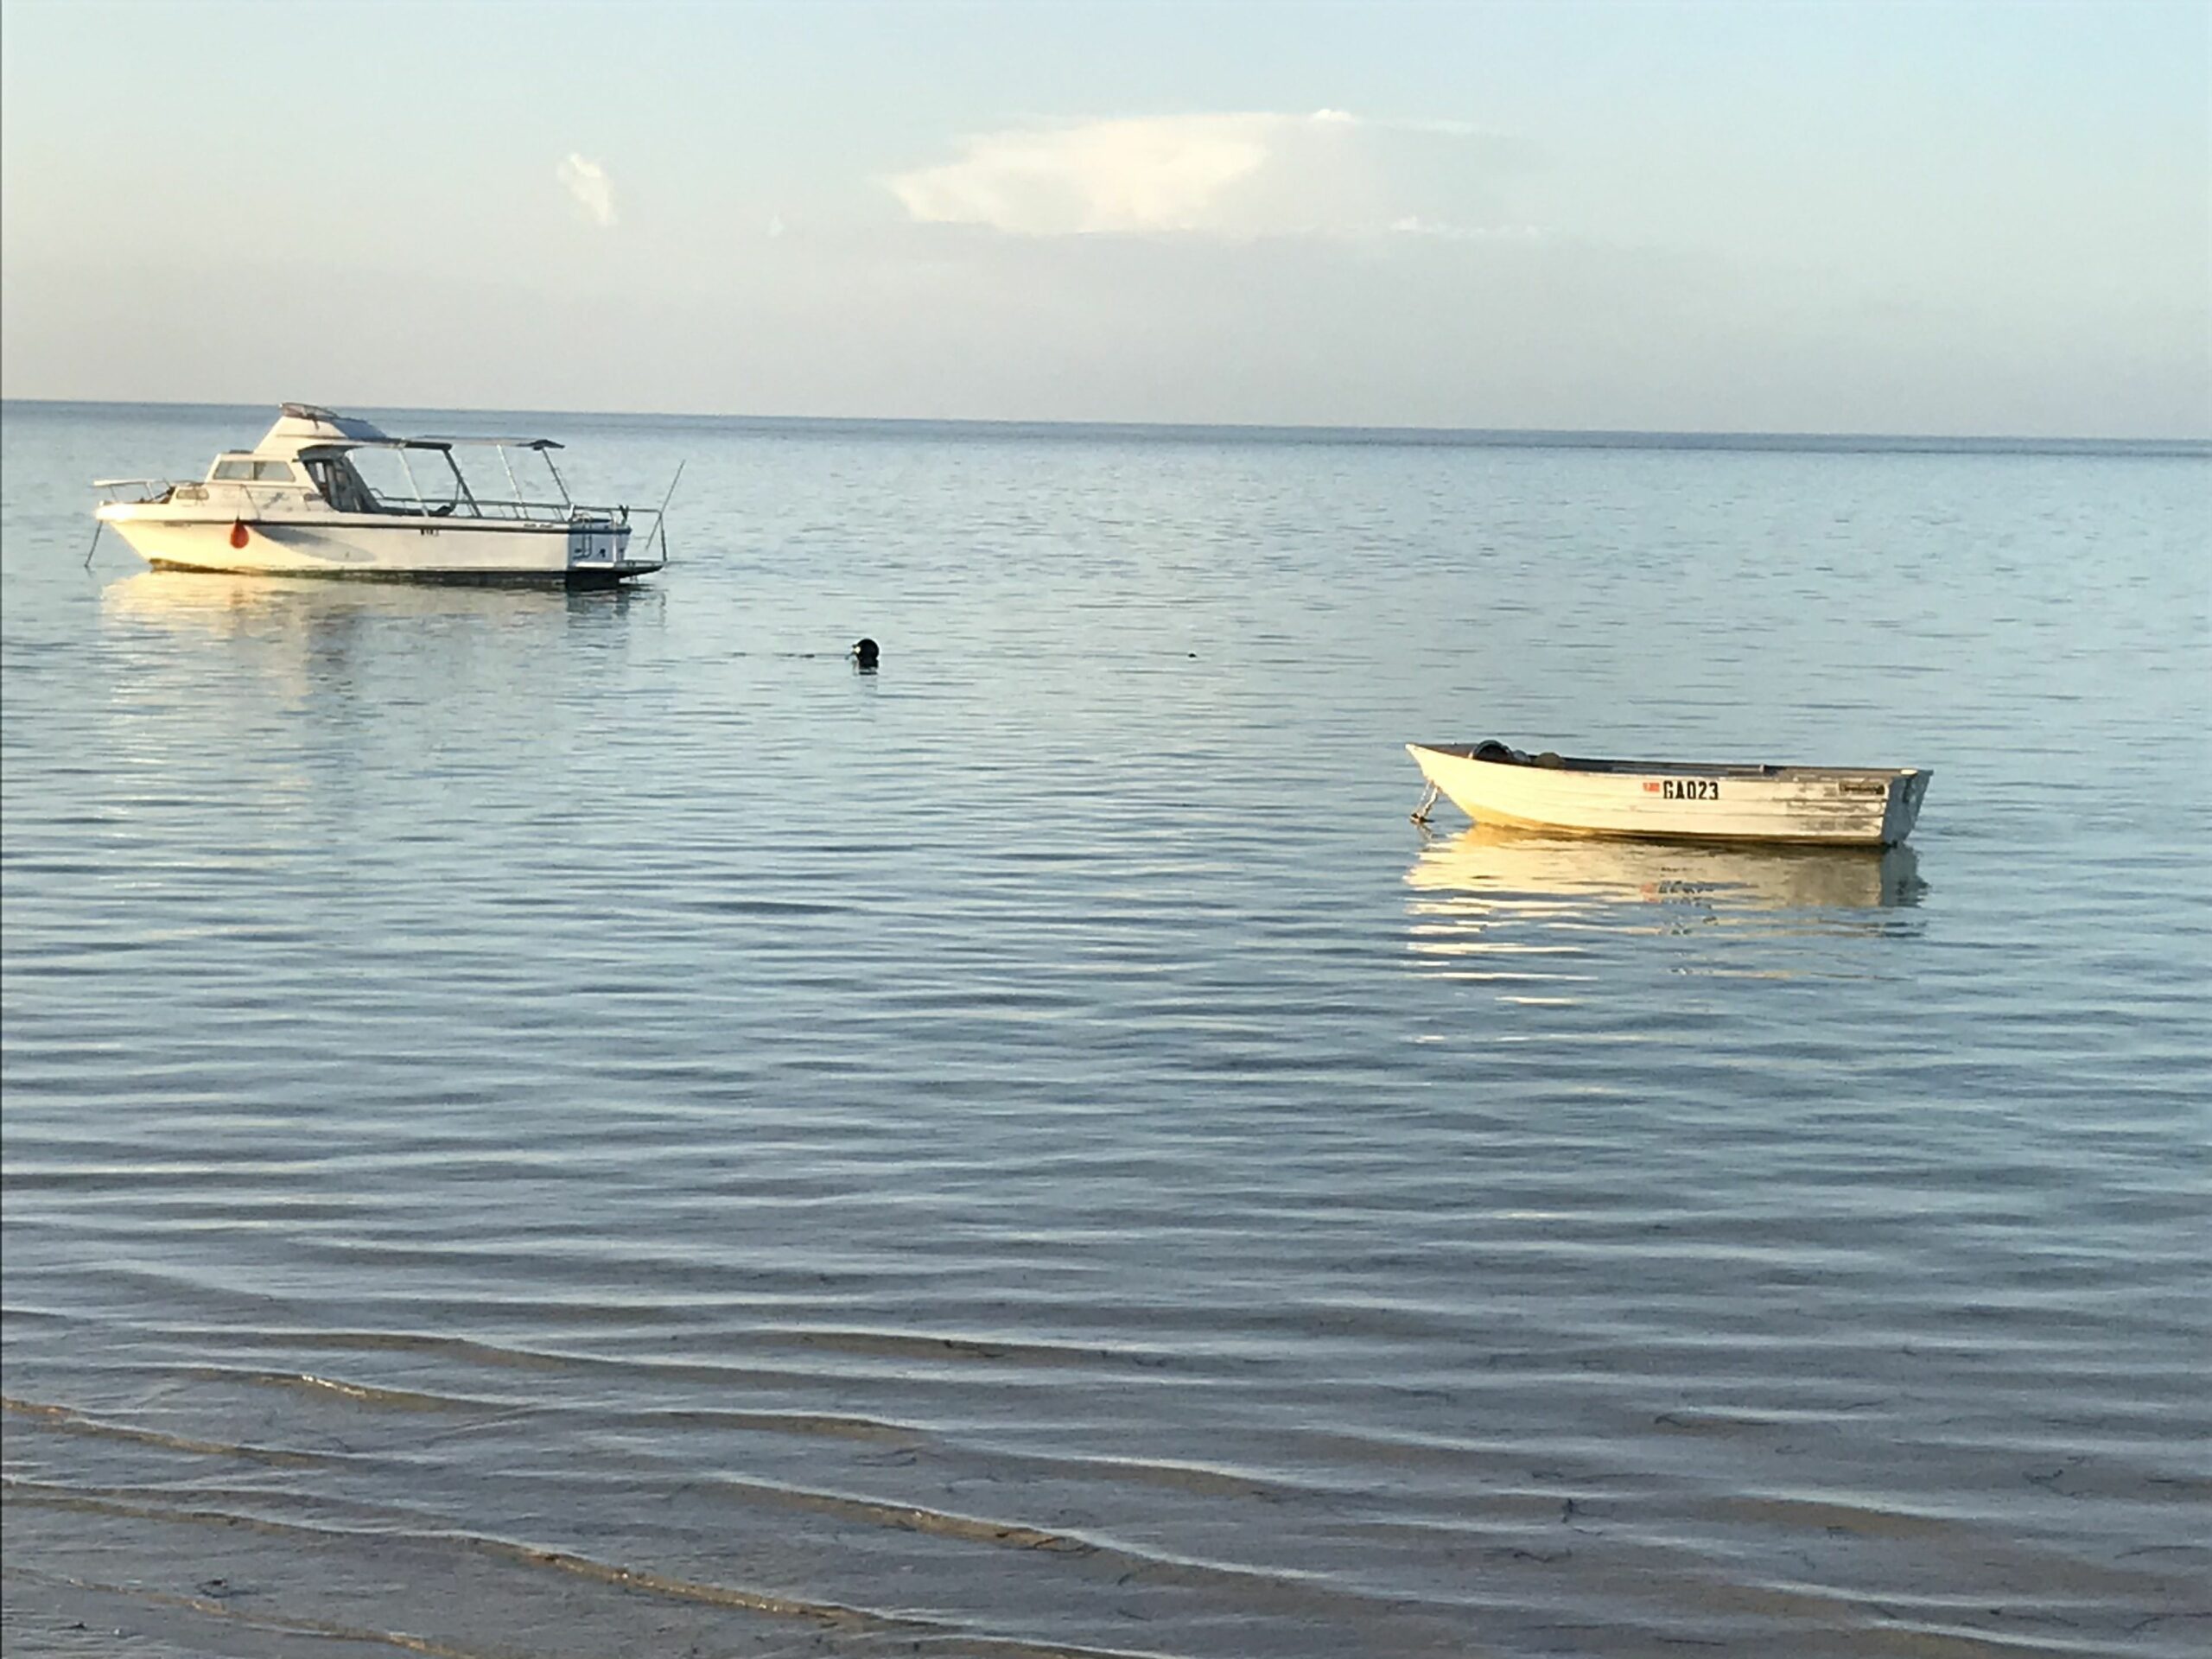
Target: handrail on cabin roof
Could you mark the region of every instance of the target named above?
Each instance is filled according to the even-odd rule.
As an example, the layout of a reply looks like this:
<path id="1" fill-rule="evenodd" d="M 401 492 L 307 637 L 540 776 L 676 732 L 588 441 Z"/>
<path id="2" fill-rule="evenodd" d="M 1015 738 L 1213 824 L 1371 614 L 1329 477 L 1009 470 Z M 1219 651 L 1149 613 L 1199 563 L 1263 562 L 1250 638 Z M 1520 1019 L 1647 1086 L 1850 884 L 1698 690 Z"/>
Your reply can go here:
<path id="1" fill-rule="evenodd" d="M 297 452 L 301 456 L 365 448 L 448 451 L 458 446 L 507 447 L 543 451 L 565 448 L 558 440 L 505 437 L 444 436 L 397 437 L 389 435 L 375 439 L 346 438 L 310 440 L 302 443 Z"/>
<path id="2" fill-rule="evenodd" d="M 344 433 L 346 424 L 366 426 L 370 423 L 344 416 L 321 406 L 288 401 L 280 405 L 281 416 L 332 426 L 343 435 L 340 439 L 325 441 L 361 447 L 441 448 L 458 444 L 513 447 L 543 450 L 564 448 L 558 441 L 540 437 L 458 435 L 427 435 L 417 437 L 397 437 L 379 433 L 374 439 Z"/>

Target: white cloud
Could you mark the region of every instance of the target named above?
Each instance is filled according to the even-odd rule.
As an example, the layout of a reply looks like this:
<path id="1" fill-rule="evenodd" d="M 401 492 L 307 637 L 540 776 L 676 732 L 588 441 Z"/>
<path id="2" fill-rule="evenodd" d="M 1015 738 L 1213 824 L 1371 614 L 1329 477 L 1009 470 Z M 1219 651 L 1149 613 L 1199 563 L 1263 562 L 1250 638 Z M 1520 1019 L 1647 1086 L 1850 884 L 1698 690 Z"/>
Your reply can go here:
<path id="1" fill-rule="evenodd" d="M 926 222 L 983 224 L 1005 231 L 1033 234 L 1195 230 L 1205 226 L 1223 192 L 1267 162 L 1274 130 L 1294 118 L 1265 114 L 1222 114 L 1106 120 L 1055 129 L 993 132 L 969 137 L 962 161 L 901 175 L 886 181 L 912 219 Z"/>
<path id="2" fill-rule="evenodd" d="M 1499 240 L 1535 241 L 1545 234 L 1537 226 L 1525 224 L 1469 226 L 1454 224 L 1408 214 L 1391 222 L 1388 227 L 1392 233 L 1428 237 L 1453 241 Z"/>
<path id="3" fill-rule="evenodd" d="M 556 177 L 587 216 L 601 227 L 610 227 L 617 221 L 612 188 L 604 168 L 598 163 L 572 152 L 556 168 Z"/>
<path id="4" fill-rule="evenodd" d="M 1290 235 L 1374 235 L 1408 222 L 1457 222 L 1471 206 L 1490 215 L 1484 195 L 1496 138 L 1463 123 L 1372 119 L 1326 107 L 1307 114 L 1232 112 L 1106 119 L 986 132 L 964 138 L 960 159 L 883 180 L 913 221 L 982 226 L 1019 235 L 1192 233 L 1233 238 Z"/>

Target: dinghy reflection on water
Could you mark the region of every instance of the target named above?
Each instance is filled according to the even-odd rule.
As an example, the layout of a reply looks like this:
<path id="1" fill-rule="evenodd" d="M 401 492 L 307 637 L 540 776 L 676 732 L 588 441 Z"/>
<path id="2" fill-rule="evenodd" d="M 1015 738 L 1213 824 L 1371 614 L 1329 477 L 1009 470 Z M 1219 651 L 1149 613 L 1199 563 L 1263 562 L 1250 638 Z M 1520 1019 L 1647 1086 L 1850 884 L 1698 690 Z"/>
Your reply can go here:
<path id="1" fill-rule="evenodd" d="M 1605 841 L 1480 824 L 1457 836 L 1430 841 L 1407 873 L 1412 951 L 1461 976 L 1505 982 L 1522 993 L 1565 990 L 1586 978 L 1569 961 L 1586 957 L 1604 934 L 1691 934 L 1738 938 L 1917 931 L 1906 915 L 1925 892 L 1913 849 L 1790 848 L 1620 840 Z"/>
<path id="2" fill-rule="evenodd" d="M 1457 836 L 1431 840 L 1406 875 L 1408 885 L 1426 892 L 1495 898 L 1589 900 L 1623 905 L 1686 904 L 1719 909 L 1786 910 L 1855 910 L 1916 906 L 1924 890 L 1914 849 L 1903 845 L 1883 849 L 1793 847 L 1619 839 L 1601 840 L 1479 823 Z"/>

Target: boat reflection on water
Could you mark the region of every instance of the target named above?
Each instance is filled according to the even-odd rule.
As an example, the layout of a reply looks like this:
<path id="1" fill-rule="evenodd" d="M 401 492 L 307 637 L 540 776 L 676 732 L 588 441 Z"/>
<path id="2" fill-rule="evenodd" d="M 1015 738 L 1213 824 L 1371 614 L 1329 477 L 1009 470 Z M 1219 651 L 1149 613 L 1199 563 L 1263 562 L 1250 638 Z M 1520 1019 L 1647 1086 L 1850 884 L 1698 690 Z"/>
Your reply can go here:
<path id="1" fill-rule="evenodd" d="M 570 588 L 545 585 L 408 582 L 232 575 L 148 570 L 109 583 L 100 592 L 101 613 L 109 620 L 214 633 L 265 633 L 353 621 L 472 620 L 500 623 L 564 616 L 585 618 L 619 614 L 636 604 L 655 605 L 661 591 L 654 588 Z"/>
<path id="2" fill-rule="evenodd" d="M 600 588 L 278 577 L 155 570 L 110 582 L 100 592 L 101 624 L 114 638 L 115 661 L 129 668 L 118 681 L 118 696 L 160 699 L 171 673 L 192 680 L 199 651 L 215 648 L 264 686 L 296 702 L 365 696 L 410 704 L 453 697 L 489 708 L 524 684 L 593 683 L 607 678 L 614 658 L 627 648 L 639 616 L 660 616 L 665 595 L 658 588 Z"/>
<path id="3" fill-rule="evenodd" d="M 1562 836 L 1478 824 L 1455 837 L 1437 837 L 1426 846 L 1406 879 L 1412 887 L 1432 893 L 1567 897 L 1630 903 L 1790 909 L 1862 909 L 1916 906 L 1923 891 L 1915 852 L 1905 843 L 1885 849 L 1745 845 Z"/>
<path id="4" fill-rule="evenodd" d="M 1790 847 L 1597 838 L 1477 824 L 1457 836 L 1430 839 L 1407 873 L 1414 952 L 1421 957 L 1456 958 L 1495 954 L 1521 957 L 1522 969 L 1538 969 L 1531 957 L 1581 954 L 1593 932 L 1688 934 L 1717 929 L 1732 935 L 1895 932 L 1925 892 L 1915 851 L 1907 844 L 1885 849 Z M 1539 971 L 1510 977 L 1548 977 Z"/>

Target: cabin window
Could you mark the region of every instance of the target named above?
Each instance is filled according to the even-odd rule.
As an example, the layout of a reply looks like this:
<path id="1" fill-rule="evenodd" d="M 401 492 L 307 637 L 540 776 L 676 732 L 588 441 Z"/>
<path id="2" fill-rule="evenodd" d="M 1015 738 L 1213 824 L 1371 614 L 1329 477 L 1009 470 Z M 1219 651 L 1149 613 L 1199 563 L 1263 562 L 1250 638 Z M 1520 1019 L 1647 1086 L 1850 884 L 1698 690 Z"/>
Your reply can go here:
<path id="1" fill-rule="evenodd" d="M 296 477 L 289 461 L 243 458 L 231 458 L 219 461 L 213 472 L 217 480 L 295 483 Z"/>

